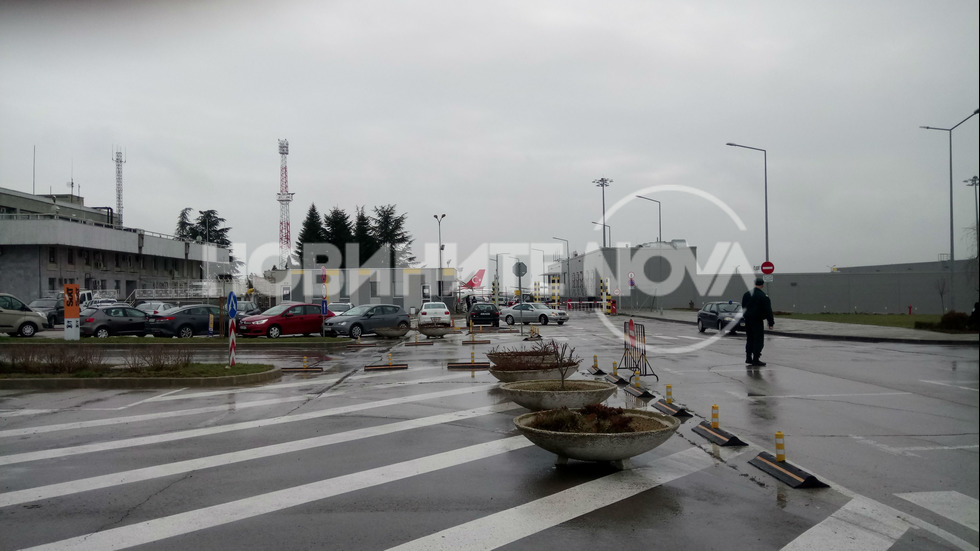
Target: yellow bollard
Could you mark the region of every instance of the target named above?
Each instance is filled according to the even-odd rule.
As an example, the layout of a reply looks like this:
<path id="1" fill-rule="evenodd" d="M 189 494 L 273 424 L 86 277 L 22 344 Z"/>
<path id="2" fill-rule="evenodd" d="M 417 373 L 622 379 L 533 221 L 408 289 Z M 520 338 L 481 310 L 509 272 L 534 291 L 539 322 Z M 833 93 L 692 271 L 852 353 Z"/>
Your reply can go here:
<path id="1" fill-rule="evenodd" d="M 784 433 L 778 430 L 775 434 L 776 458 L 777 462 L 785 462 L 785 454 Z"/>
<path id="2" fill-rule="evenodd" d="M 640 372 L 637 368 L 633 370 L 634 377 L 633 386 L 636 388 L 640 388 L 639 383 Z"/>
<path id="3" fill-rule="evenodd" d="M 597 355 L 594 355 L 593 358 L 593 368 L 598 368 L 598 364 Z"/>
<path id="4" fill-rule="evenodd" d="M 471 351 L 471 364 L 475 363 L 475 352 L 473 351 Z"/>
<path id="5" fill-rule="evenodd" d="M 307 369 L 308 367 L 308 360 L 307 356 L 304 356 L 303 359 L 303 369 Z"/>
<path id="6" fill-rule="evenodd" d="M 719 429 L 719 408 L 717 404 L 712 405 L 712 418 L 711 425 L 713 429 Z"/>
<path id="7" fill-rule="evenodd" d="M 391 366 L 392 364 L 392 354 L 390 353 L 388 353 L 388 365 Z"/>
<path id="8" fill-rule="evenodd" d="M 617 370 L 618 370 L 617 366 L 617 362 L 614 361 L 612 365 L 613 365 L 613 375 L 619 376 L 618 375 Z"/>
<path id="9" fill-rule="evenodd" d="M 666 385 L 666 403 L 668 404 L 672 404 L 673 400 L 672 395 L 672 387 L 670 384 Z"/>
<path id="10" fill-rule="evenodd" d="M 361 343 L 361 341 L 360 334 L 357 338 L 357 344 L 360 345 Z"/>

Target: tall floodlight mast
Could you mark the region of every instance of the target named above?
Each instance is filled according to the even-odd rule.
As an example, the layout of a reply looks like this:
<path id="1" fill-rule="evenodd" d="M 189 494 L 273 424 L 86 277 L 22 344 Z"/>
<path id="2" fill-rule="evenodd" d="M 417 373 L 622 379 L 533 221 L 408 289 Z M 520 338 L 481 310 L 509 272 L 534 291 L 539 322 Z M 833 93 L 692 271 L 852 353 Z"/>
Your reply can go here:
<path id="1" fill-rule="evenodd" d="M 279 151 L 281 158 L 280 191 L 277 195 L 277 199 L 280 204 L 279 254 L 280 258 L 280 267 L 283 269 L 288 269 L 290 256 L 290 229 L 289 204 L 292 200 L 294 194 L 288 192 L 287 162 L 288 148 L 289 150 L 288 140 L 279 139 Z"/>
<path id="2" fill-rule="evenodd" d="M 123 176 L 122 165 L 126 162 L 123 157 L 123 153 L 120 149 L 116 149 L 113 157 L 116 167 L 116 201 L 115 224 L 121 227 L 123 223 Z"/>

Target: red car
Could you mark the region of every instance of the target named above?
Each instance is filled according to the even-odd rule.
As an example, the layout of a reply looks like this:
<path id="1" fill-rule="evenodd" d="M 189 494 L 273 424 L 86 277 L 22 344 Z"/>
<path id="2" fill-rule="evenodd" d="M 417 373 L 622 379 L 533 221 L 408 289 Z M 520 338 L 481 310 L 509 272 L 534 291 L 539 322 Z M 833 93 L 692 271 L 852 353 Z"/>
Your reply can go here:
<path id="1" fill-rule="evenodd" d="M 334 314 L 328 310 L 327 316 L 321 315 L 321 308 L 320 304 L 304 303 L 289 303 L 275 306 L 258 315 L 247 316 L 239 322 L 238 333 L 245 337 L 267 336 L 271 338 L 277 338 L 283 335 L 300 334 L 305 336 L 321 334 L 322 321 L 326 317 L 331 318 Z"/>

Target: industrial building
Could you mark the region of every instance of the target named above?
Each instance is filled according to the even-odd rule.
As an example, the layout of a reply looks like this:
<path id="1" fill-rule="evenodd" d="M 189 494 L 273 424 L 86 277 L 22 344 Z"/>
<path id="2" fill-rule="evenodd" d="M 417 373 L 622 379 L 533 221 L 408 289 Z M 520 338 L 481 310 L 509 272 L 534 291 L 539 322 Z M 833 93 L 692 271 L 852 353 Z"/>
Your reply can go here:
<path id="1" fill-rule="evenodd" d="M 191 242 L 168 235 L 122 225 L 112 207 L 90 207 L 85 205 L 84 198 L 77 195 L 35 195 L 0 187 L 0 289 L 27 301 L 46 296 L 55 296 L 67 284 L 77 284 L 83 289 L 90 289 L 103 296 L 132 301 L 147 298 L 192 298 L 208 294 L 208 282 L 231 274 L 230 251 L 211 243 Z"/>

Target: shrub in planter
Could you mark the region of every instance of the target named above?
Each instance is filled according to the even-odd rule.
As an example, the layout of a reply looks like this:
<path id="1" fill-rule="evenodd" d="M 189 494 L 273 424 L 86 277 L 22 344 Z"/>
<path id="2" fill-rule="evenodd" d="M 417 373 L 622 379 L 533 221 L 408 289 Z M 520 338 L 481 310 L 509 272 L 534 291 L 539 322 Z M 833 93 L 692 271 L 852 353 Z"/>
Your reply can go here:
<path id="1" fill-rule="evenodd" d="M 967 331 L 969 316 L 965 313 L 954 311 L 950 311 L 942 316 L 938 325 L 940 329 L 955 331 Z"/>

